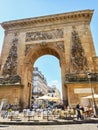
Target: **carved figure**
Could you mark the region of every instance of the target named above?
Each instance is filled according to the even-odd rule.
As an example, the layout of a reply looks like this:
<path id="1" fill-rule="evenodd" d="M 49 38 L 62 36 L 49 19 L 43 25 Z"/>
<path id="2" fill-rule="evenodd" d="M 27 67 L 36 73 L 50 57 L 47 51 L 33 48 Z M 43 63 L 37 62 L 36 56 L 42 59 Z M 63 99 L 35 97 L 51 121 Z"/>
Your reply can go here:
<path id="1" fill-rule="evenodd" d="M 62 52 L 65 52 L 64 43 L 62 42 L 58 42 L 56 43 L 58 48 L 62 50 Z"/>
<path id="2" fill-rule="evenodd" d="M 13 76 L 11 75 L 16 75 L 17 73 L 17 45 L 18 39 L 16 38 L 14 39 L 13 39 L 12 43 L 12 47 L 11 48 L 8 56 L 5 64 L 4 65 L 3 71 L 2 75 L 7 76 L 5 75 Z"/>
<path id="3" fill-rule="evenodd" d="M 79 38 L 78 33 L 74 30 L 72 33 L 72 40 L 71 55 L 71 69 L 70 67 L 71 72 L 80 73 L 81 72 L 82 73 L 88 70 L 89 68 L 88 67 L 87 60 L 85 56 L 85 54 L 83 48 L 81 44 L 81 42 Z"/>
<path id="4" fill-rule="evenodd" d="M 43 40 L 55 39 L 59 38 L 63 38 L 63 30 L 62 29 L 58 29 L 56 30 L 47 31 L 41 32 L 27 32 L 26 35 L 26 42 L 30 41 Z"/>

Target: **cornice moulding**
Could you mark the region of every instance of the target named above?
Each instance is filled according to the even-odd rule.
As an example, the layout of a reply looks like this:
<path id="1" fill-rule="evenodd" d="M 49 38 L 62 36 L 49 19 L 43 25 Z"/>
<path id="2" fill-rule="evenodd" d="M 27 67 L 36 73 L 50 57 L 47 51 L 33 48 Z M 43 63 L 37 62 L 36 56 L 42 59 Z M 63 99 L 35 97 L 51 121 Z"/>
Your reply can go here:
<path id="1" fill-rule="evenodd" d="M 29 18 L 17 20 L 8 21 L 1 23 L 1 26 L 6 30 L 13 29 L 18 28 L 16 29 L 21 28 L 27 26 L 39 26 L 39 24 L 41 25 L 46 24 L 48 25 L 53 23 L 54 24 L 63 23 L 61 22 L 65 23 L 69 23 L 79 21 L 79 22 L 82 21 L 86 21 L 90 23 L 94 10 L 83 10 L 81 11 L 69 12 L 67 13 L 57 14 L 45 16 L 36 17 L 32 18 Z"/>

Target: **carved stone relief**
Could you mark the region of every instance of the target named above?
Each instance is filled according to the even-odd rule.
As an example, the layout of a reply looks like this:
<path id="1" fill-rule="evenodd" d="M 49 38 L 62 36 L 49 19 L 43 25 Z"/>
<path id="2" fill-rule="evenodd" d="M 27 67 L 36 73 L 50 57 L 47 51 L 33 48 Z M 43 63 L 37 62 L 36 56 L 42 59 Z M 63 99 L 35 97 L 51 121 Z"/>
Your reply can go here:
<path id="1" fill-rule="evenodd" d="M 73 73 L 73 72 L 78 73 L 83 73 L 89 70 L 87 61 L 84 51 L 83 47 L 82 47 L 80 39 L 78 33 L 74 30 L 72 33 L 72 40 L 71 55 L 71 65 L 70 72 Z"/>
<path id="2" fill-rule="evenodd" d="M 56 42 L 57 48 L 58 48 L 63 52 L 65 52 L 64 43 L 63 41 L 59 41 L 61 42 Z"/>
<path id="3" fill-rule="evenodd" d="M 55 47 L 59 49 L 64 53 L 65 52 L 64 43 L 63 41 L 60 41 L 56 42 L 53 43 L 52 41 L 52 43 L 44 42 L 38 44 L 34 44 L 26 45 L 25 48 L 25 57 L 27 54 L 31 49 L 32 48 L 35 46 L 38 46 L 43 47 L 43 48 L 48 46 L 48 47 L 52 45 L 57 46 Z"/>
<path id="4" fill-rule="evenodd" d="M 47 42 L 43 42 L 41 43 L 40 44 L 41 47 L 45 47 L 49 44 Z"/>
<path id="5" fill-rule="evenodd" d="M 57 29 L 55 30 L 48 31 L 40 32 L 28 32 L 26 33 L 26 37 L 25 41 L 27 42 L 39 40 L 47 40 L 52 39 L 63 38 L 64 36 L 63 37 L 64 33 L 63 35 L 63 29 Z"/>
<path id="6" fill-rule="evenodd" d="M 25 48 L 25 56 L 26 56 L 28 52 L 29 52 L 32 47 L 32 45 L 26 45 Z"/>
<path id="7" fill-rule="evenodd" d="M 17 47 L 18 39 L 15 37 L 12 41 L 12 46 L 9 52 L 9 54 L 5 63 L 4 66 L 2 75 L 6 76 L 7 75 L 11 75 L 9 76 L 14 75 L 18 74 L 17 73 Z"/>
<path id="8" fill-rule="evenodd" d="M 21 84 L 21 77 L 18 75 L 14 75 L 15 76 L 2 77 L 4 78 L 0 77 L 0 85 L 3 84 L 18 84 L 16 85 Z"/>
<path id="9" fill-rule="evenodd" d="M 17 63 L 18 65 L 17 61 L 18 57 L 17 52 L 17 46 L 18 42 L 17 33 L 14 34 L 14 39 L 12 40 L 12 44 L 11 48 L 9 52 L 9 54 L 5 63 L 4 66 L 2 74 L 2 77 L 0 77 L 0 84 L 21 84 L 21 78 L 18 74 L 17 76 Z"/>

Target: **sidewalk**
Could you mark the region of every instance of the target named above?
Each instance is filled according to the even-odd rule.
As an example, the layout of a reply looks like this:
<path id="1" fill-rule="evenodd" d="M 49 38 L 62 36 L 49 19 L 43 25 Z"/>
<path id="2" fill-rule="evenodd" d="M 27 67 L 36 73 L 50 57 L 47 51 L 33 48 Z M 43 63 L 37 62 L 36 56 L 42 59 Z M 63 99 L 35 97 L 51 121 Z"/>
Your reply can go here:
<path id="1" fill-rule="evenodd" d="M 63 119 L 55 119 L 49 120 L 40 118 L 36 118 L 36 119 L 31 118 L 29 122 L 27 117 L 21 117 L 16 119 L 12 119 L 12 122 L 11 119 L 6 118 L 2 119 L 4 118 L 0 117 L 0 124 L 5 125 L 62 125 L 71 124 L 75 124 L 90 123 L 98 123 L 98 118 L 87 118 L 83 120 L 77 120 L 74 118 L 75 119 L 70 118 L 66 119 L 67 118 Z"/>

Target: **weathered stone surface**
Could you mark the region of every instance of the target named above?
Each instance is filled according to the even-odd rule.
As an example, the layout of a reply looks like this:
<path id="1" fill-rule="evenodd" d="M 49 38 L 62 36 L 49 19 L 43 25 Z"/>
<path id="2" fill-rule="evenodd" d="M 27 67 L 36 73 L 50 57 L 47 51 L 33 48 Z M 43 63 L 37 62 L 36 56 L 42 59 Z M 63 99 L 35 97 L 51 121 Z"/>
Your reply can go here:
<path id="1" fill-rule="evenodd" d="M 7 84 L 5 85 L 10 84 L 21 84 L 21 77 L 17 75 L 13 76 L 5 77 L 0 77 L 0 85 L 2 85 Z"/>
<path id="2" fill-rule="evenodd" d="M 61 38 L 65 37 L 62 35 L 64 35 L 64 31 L 61 29 L 56 29 L 58 30 L 53 30 L 45 32 L 27 32 L 26 35 L 26 42 L 34 41 L 41 40 L 55 39 Z"/>
<path id="3" fill-rule="evenodd" d="M 5 63 L 3 69 L 2 75 L 4 76 L 8 75 L 9 76 L 13 76 L 17 74 L 17 66 L 18 62 L 17 64 L 18 60 L 17 62 L 18 57 L 17 54 L 17 49 L 18 39 L 16 38 L 14 38 L 12 42 L 12 45 L 8 55 Z"/>
<path id="4" fill-rule="evenodd" d="M 88 81 L 88 77 L 86 72 L 86 74 L 84 73 L 76 74 L 78 73 L 74 74 L 73 74 L 69 73 L 71 74 L 66 74 L 65 78 L 65 82 L 83 82 Z M 91 78 L 90 79 L 91 81 L 95 81 L 98 82 L 98 73 L 91 73 Z"/>
<path id="5" fill-rule="evenodd" d="M 71 53 L 71 62 L 70 73 L 84 73 L 88 71 L 89 71 L 87 60 L 87 58 L 85 56 L 84 50 L 81 44 L 81 42 L 79 36 L 77 31 L 76 33 L 75 29 L 72 33 L 72 38 Z"/>

